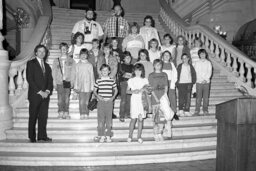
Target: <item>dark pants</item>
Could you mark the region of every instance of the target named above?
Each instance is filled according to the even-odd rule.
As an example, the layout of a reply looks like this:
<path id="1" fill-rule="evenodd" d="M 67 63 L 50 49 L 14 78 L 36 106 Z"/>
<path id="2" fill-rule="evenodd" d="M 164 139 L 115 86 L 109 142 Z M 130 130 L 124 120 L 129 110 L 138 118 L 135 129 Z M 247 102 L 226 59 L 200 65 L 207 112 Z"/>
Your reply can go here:
<path id="1" fill-rule="evenodd" d="M 80 115 L 89 115 L 89 113 L 88 106 L 91 95 L 91 92 L 80 92 L 78 93 L 79 95 L 79 107 Z"/>
<path id="2" fill-rule="evenodd" d="M 71 89 L 69 88 L 64 88 L 63 85 L 57 85 L 58 102 L 58 112 L 69 112 L 69 108 L 70 96 Z"/>
<path id="3" fill-rule="evenodd" d="M 169 101 L 170 99 L 170 104 L 171 108 L 174 112 L 175 114 L 177 111 L 177 105 L 176 94 L 176 90 L 174 89 L 169 89 L 168 93 Z"/>
<path id="4" fill-rule="evenodd" d="M 36 129 L 36 123 L 38 119 L 38 133 L 37 138 L 39 139 L 43 139 L 47 138 L 46 128 L 48 115 L 49 102 L 49 98 L 45 99 L 43 99 L 38 93 L 33 99 L 29 99 L 29 122 L 28 129 L 29 139 L 36 139 L 36 132 L 35 127 Z"/>
<path id="5" fill-rule="evenodd" d="M 111 136 L 112 122 L 113 103 L 113 102 L 114 101 L 98 101 L 97 107 L 97 111 L 98 127 L 98 136 Z M 107 130 L 106 135 L 105 132 L 106 128 Z"/>
<path id="6" fill-rule="evenodd" d="M 121 95 L 120 110 L 119 114 L 120 118 L 122 118 L 129 117 L 130 115 L 130 101 L 131 95 L 130 95 L 126 93 L 127 87 L 128 86 L 127 81 L 122 81 L 120 84 L 120 90 L 121 88 L 120 95 Z"/>
<path id="7" fill-rule="evenodd" d="M 196 86 L 196 94 L 197 92 L 196 101 L 196 112 L 200 112 L 200 108 L 202 99 L 203 97 L 203 110 L 204 112 L 208 112 L 208 108 L 209 98 L 210 85 L 209 83 L 203 84 L 197 83 Z"/>
<path id="8" fill-rule="evenodd" d="M 191 96 L 192 84 L 190 83 L 183 83 L 185 84 L 181 83 L 183 84 L 178 84 L 177 88 L 178 88 L 179 104 L 179 110 L 183 110 L 187 112 L 190 111 Z"/>

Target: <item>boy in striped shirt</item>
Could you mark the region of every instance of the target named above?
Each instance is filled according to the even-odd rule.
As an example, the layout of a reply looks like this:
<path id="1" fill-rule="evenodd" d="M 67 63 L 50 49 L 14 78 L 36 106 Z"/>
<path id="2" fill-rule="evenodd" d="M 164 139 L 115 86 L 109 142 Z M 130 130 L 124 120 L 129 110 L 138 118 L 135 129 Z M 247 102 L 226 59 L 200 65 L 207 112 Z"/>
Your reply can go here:
<path id="1" fill-rule="evenodd" d="M 115 80 L 110 78 L 109 75 L 111 71 L 110 66 L 106 64 L 103 64 L 100 69 L 101 73 L 101 78 L 97 79 L 94 86 L 94 93 L 98 100 L 97 108 L 98 128 L 98 132 L 99 142 L 112 142 L 111 138 L 112 118 L 113 106 L 113 102 L 117 94 L 117 86 Z M 105 129 L 107 129 L 106 133 Z"/>

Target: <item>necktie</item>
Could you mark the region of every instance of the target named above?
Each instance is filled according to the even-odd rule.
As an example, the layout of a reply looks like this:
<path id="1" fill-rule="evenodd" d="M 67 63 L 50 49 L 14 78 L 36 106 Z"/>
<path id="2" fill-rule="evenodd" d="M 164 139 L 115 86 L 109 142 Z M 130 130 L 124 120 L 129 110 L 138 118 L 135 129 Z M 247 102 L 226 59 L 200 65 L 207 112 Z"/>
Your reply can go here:
<path id="1" fill-rule="evenodd" d="M 118 33 L 119 29 L 117 28 L 119 28 L 118 17 L 116 17 L 116 32 L 115 37 L 118 37 Z"/>
<path id="2" fill-rule="evenodd" d="M 44 74 L 45 72 L 45 70 L 44 61 L 45 60 L 41 59 L 41 67 Z"/>

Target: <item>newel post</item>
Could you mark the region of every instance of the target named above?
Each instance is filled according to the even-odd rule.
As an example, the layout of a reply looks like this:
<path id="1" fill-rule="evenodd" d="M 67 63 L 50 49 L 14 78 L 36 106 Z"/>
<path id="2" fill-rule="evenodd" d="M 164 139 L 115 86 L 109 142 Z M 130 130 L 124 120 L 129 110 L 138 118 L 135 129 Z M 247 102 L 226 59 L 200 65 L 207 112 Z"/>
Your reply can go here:
<path id="1" fill-rule="evenodd" d="M 3 49 L 2 42 L 4 39 L 0 31 L 0 84 L 1 82 L 0 91 L 0 135 L 0 139 L 6 139 L 6 137 L 5 130 L 9 129 L 13 126 L 12 117 L 12 109 L 9 103 L 8 86 L 8 75 L 10 66 L 10 62 L 8 58 L 8 53 L 7 51 Z M 0 30 L 2 30 L 3 26 L 3 11 L 2 0 L 0 0 Z"/>

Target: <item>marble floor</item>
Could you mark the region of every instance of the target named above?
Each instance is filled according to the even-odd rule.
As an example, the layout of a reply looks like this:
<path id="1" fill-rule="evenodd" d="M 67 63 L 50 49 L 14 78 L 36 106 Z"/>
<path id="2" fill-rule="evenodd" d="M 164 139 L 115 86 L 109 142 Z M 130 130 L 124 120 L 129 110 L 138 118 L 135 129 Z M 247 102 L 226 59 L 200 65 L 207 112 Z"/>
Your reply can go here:
<path id="1" fill-rule="evenodd" d="M 152 164 L 135 165 L 115 166 L 111 166 L 91 167 L 28 167 L 24 166 L 20 167 L 16 166 L 0 166 L 0 171 L 215 171 L 215 168 L 216 160 L 202 160 L 200 161 L 179 162 L 173 163 Z"/>

